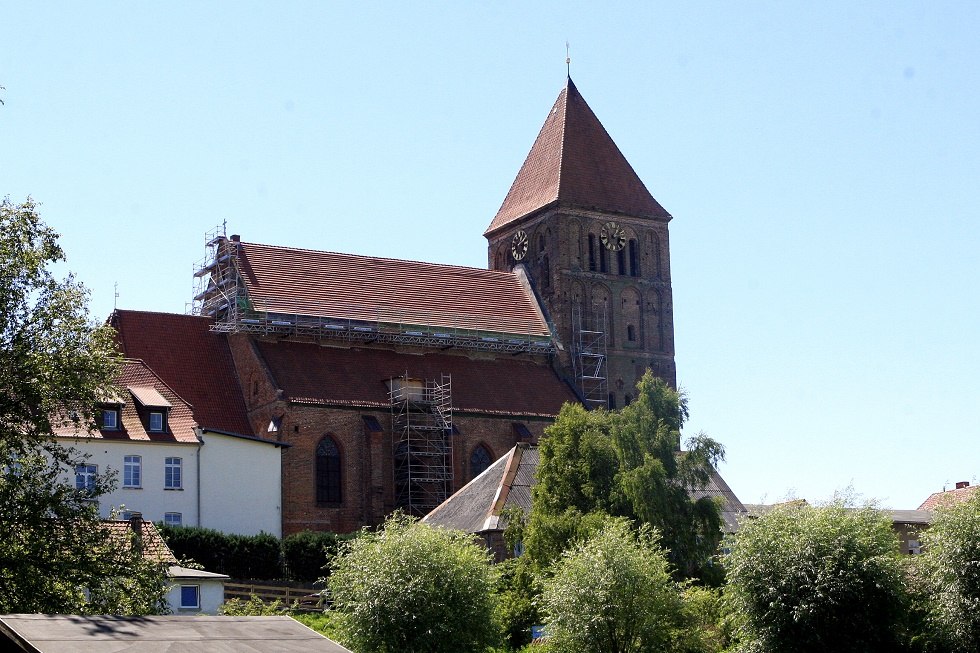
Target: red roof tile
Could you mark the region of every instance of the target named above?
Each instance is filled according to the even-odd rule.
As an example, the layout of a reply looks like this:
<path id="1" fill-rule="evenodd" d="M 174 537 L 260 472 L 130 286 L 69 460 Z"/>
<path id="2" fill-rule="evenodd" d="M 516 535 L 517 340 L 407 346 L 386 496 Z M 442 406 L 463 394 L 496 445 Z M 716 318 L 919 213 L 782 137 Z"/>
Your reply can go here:
<path id="1" fill-rule="evenodd" d="M 978 490 L 980 490 L 980 485 L 973 485 L 951 490 L 933 493 L 918 507 L 918 510 L 934 510 L 938 507 L 952 504 L 965 502 L 971 499 Z"/>
<path id="2" fill-rule="evenodd" d="M 64 437 L 85 437 L 123 440 L 197 443 L 198 439 L 195 430 L 196 424 L 190 406 L 159 378 L 143 361 L 132 359 L 125 359 L 120 374 L 116 381 L 117 385 L 128 390 L 117 394 L 122 403 L 120 414 L 121 428 L 97 430 L 90 434 L 80 433 L 72 426 L 57 427 L 54 434 Z M 137 408 L 137 401 L 131 391 L 136 388 L 144 390 L 152 389 L 170 406 L 166 422 L 167 430 L 161 433 L 155 432 L 148 432 Z"/>
<path id="3" fill-rule="evenodd" d="M 141 542 L 143 558 L 176 566 L 178 561 L 152 522 L 141 520 Z M 107 532 L 107 536 L 120 546 L 129 546 L 130 537 L 134 530 L 129 520 L 106 520 L 102 522 L 102 526 Z"/>
<path id="4" fill-rule="evenodd" d="M 125 356 L 144 360 L 161 379 L 191 405 L 195 419 L 201 427 L 247 435 L 255 435 L 248 420 L 240 385 L 225 335 L 209 331 L 213 321 L 206 317 L 140 311 L 116 310 L 110 320 L 117 332 L 121 350 Z"/>
<path id="5" fill-rule="evenodd" d="M 349 320 L 390 322 L 407 325 L 423 325 L 455 329 L 548 336 L 550 332 L 533 298 L 523 286 L 516 274 L 464 267 L 247 243 L 240 243 L 239 256 L 248 294 L 255 310 L 294 315 L 309 315 Z"/>
<path id="6" fill-rule="evenodd" d="M 651 195 L 569 78 L 554 105 L 499 210 L 486 232 L 488 234 L 530 213 L 555 202 L 562 206 L 592 209 L 634 216 L 669 220 L 671 216 Z"/>
<path id="7" fill-rule="evenodd" d="M 372 407 L 389 407 L 388 380 L 407 374 L 410 378 L 439 379 L 443 373 L 452 376 L 453 409 L 470 412 L 516 415 L 556 415 L 565 401 L 577 401 L 572 391 L 549 366 L 515 358 L 498 358 L 494 360 L 474 360 L 465 356 L 436 353 L 422 355 L 401 353 L 385 349 L 327 347 L 309 343 L 280 341 L 276 343 L 259 341 L 257 346 L 279 386 L 290 401 Z"/>

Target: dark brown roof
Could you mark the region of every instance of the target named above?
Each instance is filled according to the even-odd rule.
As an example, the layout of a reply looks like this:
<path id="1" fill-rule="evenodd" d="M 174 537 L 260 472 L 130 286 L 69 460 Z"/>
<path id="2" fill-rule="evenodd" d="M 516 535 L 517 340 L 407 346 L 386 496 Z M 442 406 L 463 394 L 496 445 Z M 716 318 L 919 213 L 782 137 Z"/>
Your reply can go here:
<path id="1" fill-rule="evenodd" d="M 947 491 L 933 493 L 919 506 L 918 510 L 926 510 L 931 511 L 942 506 L 965 502 L 971 499 L 978 490 L 980 490 L 980 485 L 967 486 Z"/>
<path id="2" fill-rule="evenodd" d="M 569 78 L 554 105 L 499 210 L 487 230 L 488 234 L 530 213 L 555 202 L 562 206 L 590 209 L 641 217 L 669 220 L 671 216 L 651 195 Z"/>
<path id="3" fill-rule="evenodd" d="M 125 359 L 115 384 L 126 390 L 111 398 L 108 403 L 115 404 L 121 402 L 120 418 L 121 428 L 96 430 L 91 433 L 82 432 L 70 425 L 55 427 L 55 434 L 62 437 L 95 438 L 122 440 L 197 443 L 198 439 L 195 431 L 196 423 L 190 406 L 166 384 L 141 360 Z M 166 422 L 167 430 L 163 432 L 149 432 L 137 408 L 137 394 L 158 396 L 152 402 L 154 406 L 165 404 L 169 405 Z"/>
<path id="4" fill-rule="evenodd" d="M 388 408 L 389 404 L 388 380 L 406 375 L 419 379 L 439 379 L 444 373 L 452 376 L 452 401 L 454 409 L 469 412 L 515 415 L 557 415 L 563 402 L 577 401 L 572 391 L 547 365 L 510 357 L 488 360 L 441 353 L 411 354 L 384 349 L 332 347 L 308 343 L 283 341 L 271 342 L 258 341 L 256 345 L 286 399 L 296 402 Z"/>
<path id="5" fill-rule="evenodd" d="M 121 350 L 126 357 L 142 359 L 166 384 L 191 405 L 195 419 L 201 427 L 248 435 L 255 435 L 247 418 L 243 396 L 225 335 L 210 331 L 212 318 L 176 314 L 123 310 L 116 310 L 109 321 L 116 329 Z"/>
<path id="6" fill-rule="evenodd" d="M 516 274 L 473 268 L 247 243 L 242 243 L 239 249 L 240 263 L 249 297 L 255 310 L 290 315 L 310 315 L 346 320 L 421 325 L 499 333 L 513 333 L 548 336 L 550 332 L 533 298 Z"/>
<path id="7" fill-rule="evenodd" d="M 146 653 L 351 653 L 346 649 L 287 616 L 254 616 L 250 617 L 173 615 L 132 617 L 19 614 L 0 616 L 0 649 L 42 653 L 81 653 L 109 651 L 140 651 Z"/>

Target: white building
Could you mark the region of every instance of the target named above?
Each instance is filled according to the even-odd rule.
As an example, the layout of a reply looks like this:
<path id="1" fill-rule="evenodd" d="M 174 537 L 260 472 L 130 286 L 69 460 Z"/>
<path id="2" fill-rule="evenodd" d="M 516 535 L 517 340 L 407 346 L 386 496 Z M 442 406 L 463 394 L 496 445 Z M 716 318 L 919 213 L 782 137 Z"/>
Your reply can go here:
<path id="1" fill-rule="evenodd" d="M 195 421 L 192 407 L 172 390 L 142 360 L 126 359 L 118 383 L 121 392 L 98 407 L 98 429 L 90 434 L 68 431 L 58 432 L 60 442 L 89 457 L 73 471 L 76 488 L 93 487 L 97 475 L 116 475 L 116 489 L 99 497 L 100 515 L 108 518 L 115 511 L 120 518 L 127 519 L 132 512 L 139 512 L 148 520 L 169 525 L 199 526 L 236 534 L 254 534 L 264 531 L 281 537 L 281 444 L 274 441 L 226 432 L 202 430 Z"/>

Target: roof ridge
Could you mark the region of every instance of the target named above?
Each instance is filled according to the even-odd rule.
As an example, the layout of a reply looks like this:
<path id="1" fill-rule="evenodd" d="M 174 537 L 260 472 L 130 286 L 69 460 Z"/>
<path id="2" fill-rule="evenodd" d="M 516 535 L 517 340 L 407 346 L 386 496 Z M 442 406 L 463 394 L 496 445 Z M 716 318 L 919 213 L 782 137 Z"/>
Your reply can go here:
<path id="1" fill-rule="evenodd" d="M 407 259 L 400 258 L 349 253 L 300 247 L 295 247 L 249 242 L 240 243 L 245 246 L 249 245 L 272 249 L 333 255 L 358 259 L 410 263 L 434 267 L 455 269 L 493 275 L 516 276 L 513 272 L 508 271 L 494 270 L 472 266 Z"/>

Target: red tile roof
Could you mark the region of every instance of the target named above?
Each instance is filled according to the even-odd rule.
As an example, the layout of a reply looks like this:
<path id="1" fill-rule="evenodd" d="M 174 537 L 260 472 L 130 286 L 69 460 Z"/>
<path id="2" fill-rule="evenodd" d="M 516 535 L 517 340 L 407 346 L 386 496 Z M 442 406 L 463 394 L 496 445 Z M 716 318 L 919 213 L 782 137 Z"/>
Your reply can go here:
<path id="1" fill-rule="evenodd" d="M 190 406 L 160 379 L 143 361 L 126 358 L 116 382 L 119 387 L 126 390 L 118 393 L 118 399 L 123 402 L 120 413 L 121 428 L 97 430 L 90 434 L 80 433 L 72 426 L 54 428 L 55 434 L 62 437 L 99 438 L 115 440 L 152 441 L 171 442 L 197 443 L 198 439 L 195 430 L 196 424 Z M 137 402 L 132 389 L 140 389 L 144 391 L 150 388 L 154 390 L 172 407 L 167 411 L 166 432 L 148 432 L 137 408 Z M 115 403 L 115 398 L 109 403 Z"/>
<path id="2" fill-rule="evenodd" d="M 158 562 L 176 565 L 178 561 L 152 522 L 141 520 L 141 542 L 143 557 Z M 132 523 L 128 520 L 106 520 L 102 522 L 102 526 L 107 532 L 107 536 L 120 546 L 129 546 L 130 536 L 133 531 Z"/>
<path id="3" fill-rule="evenodd" d="M 255 310 L 293 315 L 310 315 L 347 320 L 391 322 L 406 325 L 423 325 L 455 329 L 548 336 L 550 332 L 533 298 L 515 274 L 474 268 L 247 243 L 242 243 L 239 249 L 240 263 L 249 297 Z"/>
<path id="4" fill-rule="evenodd" d="M 243 396 L 229 347 L 225 335 L 210 331 L 213 319 L 205 317 L 140 311 L 116 310 L 110 319 L 117 332 L 121 350 L 125 356 L 142 359 L 169 386 L 191 405 L 195 419 L 201 427 L 247 435 L 255 435 L 247 418 Z"/>
<path id="5" fill-rule="evenodd" d="M 933 493 L 918 507 L 918 510 L 934 510 L 938 507 L 955 503 L 961 503 L 970 500 L 979 489 L 980 491 L 980 485 L 967 485 L 969 486 L 951 490 Z"/>
<path id="6" fill-rule="evenodd" d="M 634 216 L 669 220 L 671 216 L 651 195 L 569 78 L 554 105 L 499 210 L 485 233 L 489 234 L 530 213 L 555 202 L 562 206 L 592 209 Z"/>
<path id="7" fill-rule="evenodd" d="M 547 365 L 510 357 L 491 360 L 474 360 L 465 356 L 436 353 L 422 355 L 402 353 L 384 349 L 328 347 L 310 343 L 281 341 L 273 343 L 258 341 L 257 347 L 287 399 L 297 402 L 388 408 L 388 380 L 407 374 L 410 378 L 439 379 L 443 373 L 452 376 L 453 409 L 470 412 L 515 415 L 556 415 L 565 401 L 577 401 L 572 391 Z"/>

